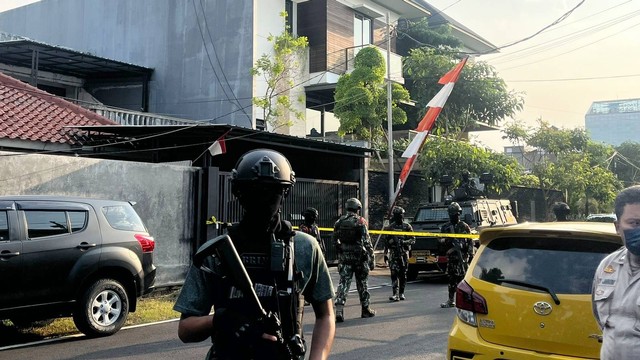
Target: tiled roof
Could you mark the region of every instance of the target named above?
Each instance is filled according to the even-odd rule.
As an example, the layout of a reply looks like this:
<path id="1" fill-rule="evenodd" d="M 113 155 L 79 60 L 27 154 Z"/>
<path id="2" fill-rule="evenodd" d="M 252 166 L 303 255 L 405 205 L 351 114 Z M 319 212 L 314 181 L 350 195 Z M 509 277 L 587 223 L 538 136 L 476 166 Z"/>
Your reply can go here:
<path id="1" fill-rule="evenodd" d="M 117 123 L 63 99 L 36 88 L 4 74 L 0 73 L 0 139 L 16 139 L 67 144 L 77 144 L 77 130 L 65 128 L 65 126 L 116 125 Z"/>

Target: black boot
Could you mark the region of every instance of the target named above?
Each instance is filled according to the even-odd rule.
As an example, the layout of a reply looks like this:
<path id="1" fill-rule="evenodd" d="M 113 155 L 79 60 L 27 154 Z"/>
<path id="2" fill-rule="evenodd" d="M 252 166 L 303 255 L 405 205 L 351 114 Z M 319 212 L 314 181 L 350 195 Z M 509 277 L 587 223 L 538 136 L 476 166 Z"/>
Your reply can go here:
<path id="1" fill-rule="evenodd" d="M 374 317 L 376 313 L 375 310 L 374 310 L 367 306 L 368 307 L 363 307 L 362 310 L 361 317 L 364 318 Z"/>
<path id="2" fill-rule="evenodd" d="M 335 314 L 335 321 L 338 323 L 344 322 L 344 312 L 343 314 L 344 305 L 336 305 Z"/>

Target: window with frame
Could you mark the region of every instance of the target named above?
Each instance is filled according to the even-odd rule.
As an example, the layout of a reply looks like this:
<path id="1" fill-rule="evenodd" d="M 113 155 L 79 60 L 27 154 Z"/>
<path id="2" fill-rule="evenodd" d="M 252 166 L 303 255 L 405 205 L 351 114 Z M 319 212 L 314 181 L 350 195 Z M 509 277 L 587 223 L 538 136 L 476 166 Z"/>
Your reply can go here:
<path id="1" fill-rule="evenodd" d="M 486 245 L 477 262 L 473 272 L 473 277 L 503 286 L 530 289 L 530 287 L 515 285 L 506 281 L 508 280 L 547 288 L 558 294 L 590 294 L 592 282 L 597 266 L 604 257 L 619 248 L 620 244 L 583 238 L 540 238 L 536 237 L 518 238 L 497 238 Z"/>
<path id="2" fill-rule="evenodd" d="M 53 210 L 25 210 L 24 213 L 27 224 L 27 235 L 31 239 L 59 235 L 82 231 L 86 228 L 88 216 L 86 211 L 75 211 Z"/>
<path id="3" fill-rule="evenodd" d="M 286 29 L 289 34 L 293 34 L 294 26 L 293 27 L 293 22 L 294 4 L 292 0 L 286 0 L 285 3 L 286 18 L 285 21 Z"/>
<path id="4" fill-rule="evenodd" d="M 372 19 L 365 16 L 359 13 L 354 13 L 354 47 L 363 46 L 372 44 Z"/>
<path id="5" fill-rule="evenodd" d="M 145 232 L 146 229 L 142 221 L 133 208 L 129 206 L 121 205 L 117 205 L 113 206 L 106 206 L 102 207 L 102 212 L 107 220 L 107 221 L 112 228 L 119 230 Z"/>
<path id="6" fill-rule="evenodd" d="M 10 239 L 9 238 L 8 219 L 7 212 L 8 211 L 0 211 L 0 241 L 6 240 Z"/>

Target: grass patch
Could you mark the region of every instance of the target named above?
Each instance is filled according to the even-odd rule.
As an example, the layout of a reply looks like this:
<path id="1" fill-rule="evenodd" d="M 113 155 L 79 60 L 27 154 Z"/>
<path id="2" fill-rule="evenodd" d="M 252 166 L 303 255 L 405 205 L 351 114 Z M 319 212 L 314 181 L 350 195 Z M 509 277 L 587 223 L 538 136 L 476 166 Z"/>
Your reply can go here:
<path id="1" fill-rule="evenodd" d="M 180 290 L 172 289 L 155 292 L 139 299 L 135 314 L 130 312 L 124 326 L 136 325 L 165 320 L 179 318 L 180 314 L 172 309 L 178 294 Z M 16 329 L 18 332 L 42 338 L 50 338 L 71 335 L 79 333 L 73 322 L 72 318 L 60 318 L 55 320 L 51 323 L 43 326 Z M 0 326 L 13 326 L 9 321 L 4 321 Z"/>

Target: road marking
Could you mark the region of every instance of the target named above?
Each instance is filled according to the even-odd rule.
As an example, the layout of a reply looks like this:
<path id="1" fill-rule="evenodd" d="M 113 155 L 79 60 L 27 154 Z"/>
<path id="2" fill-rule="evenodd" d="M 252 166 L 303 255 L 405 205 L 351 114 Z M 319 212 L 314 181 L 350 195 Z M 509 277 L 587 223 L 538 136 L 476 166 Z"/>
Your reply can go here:
<path id="1" fill-rule="evenodd" d="M 84 337 L 84 334 L 74 334 L 61 337 L 41 340 L 32 342 L 5 346 L 4 347 L 0 347 L 0 351 L 7 350 L 22 348 L 26 347 L 46 344 L 74 338 Z M 133 325 L 123 327 L 120 331 L 123 330 L 136 328 L 165 323 L 179 321 L 179 317 L 174 319 L 171 319 L 149 323 Z"/>

